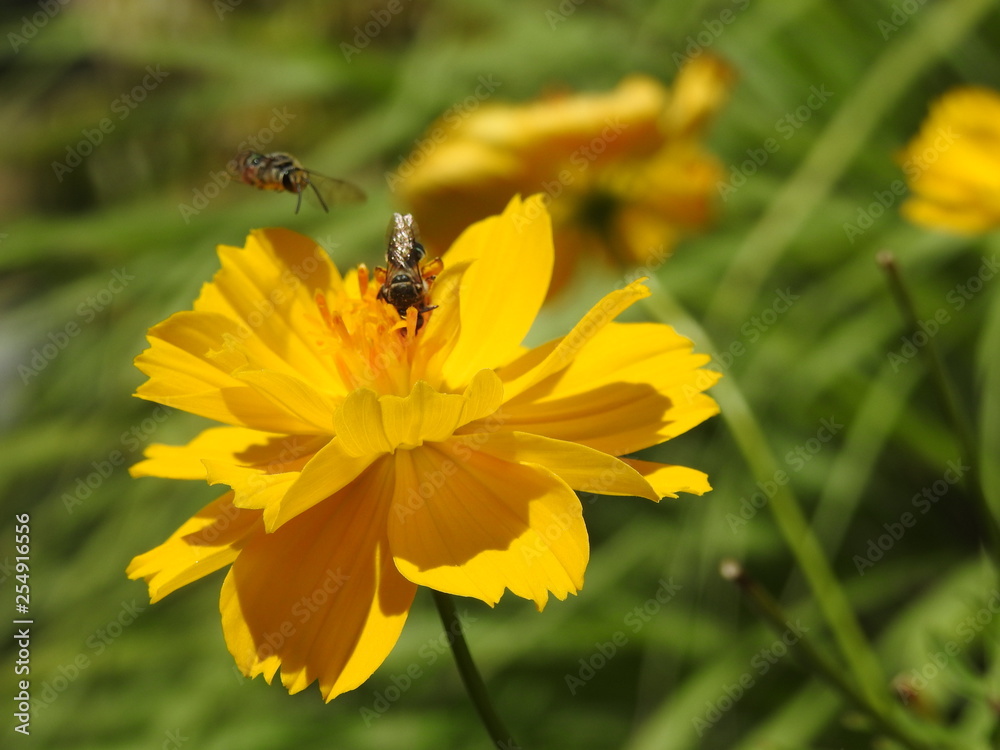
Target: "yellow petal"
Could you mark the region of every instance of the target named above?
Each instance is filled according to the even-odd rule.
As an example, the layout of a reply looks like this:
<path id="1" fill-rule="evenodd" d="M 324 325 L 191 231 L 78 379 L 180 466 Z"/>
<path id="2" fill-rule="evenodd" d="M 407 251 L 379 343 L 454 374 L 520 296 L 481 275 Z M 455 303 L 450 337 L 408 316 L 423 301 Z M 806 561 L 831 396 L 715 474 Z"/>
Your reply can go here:
<path id="1" fill-rule="evenodd" d="M 635 281 L 623 289 L 616 290 L 607 295 L 584 316 L 565 337 L 546 348 L 544 358 L 537 362 L 537 356 L 529 352 L 521 361 L 515 361 L 509 369 L 505 368 L 499 373 L 504 382 L 505 399 L 510 400 L 541 381 L 567 367 L 593 337 L 623 311 L 639 300 L 649 296 L 650 292 L 640 281 Z M 530 370 L 524 366 L 525 361 L 531 364 Z"/>
<path id="2" fill-rule="evenodd" d="M 237 323 L 217 314 L 198 312 L 179 312 L 149 330 L 150 347 L 136 358 L 135 365 L 150 379 L 136 390 L 137 396 L 229 424 L 276 433 L 316 433 L 316 427 L 259 396 L 255 389 L 235 376 L 233 366 L 234 349 L 228 342 L 239 341 L 243 333 Z M 261 354 L 253 345 L 254 337 L 249 335 L 240 346 L 240 352 L 247 351 L 250 355 Z"/>
<path id="3" fill-rule="evenodd" d="M 662 124 L 665 131 L 675 136 L 691 136 L 704 129 L 708 121 L 723 105 L 736 78 L 736 71 L 722 59 L 705 54 L 688 60 L 680 70 L 674 82 L 669 104 L 663 113 Z"/>
<path id="4" fill-rule="evenodd" d="M 524 431 L 582 444 L 617 457 L 649 447 L 685 432 L 719 411 L 714 401 L 702 393 L 719 379 L 719 372 L 701 368 L 709 357 L 691 353 L 692 343 L 663 324 L 610 324 L 592 333 L 582 346 L 570 348 L 566 358 L 571 359 L 556 375 L 540 381 L 503 405 L 504 429 Z M 557 355 L 566 340 L 550 344 L 499 371 L 501 378 L 513 377 L 513 383 L 523 382 Z M 517 386 L 506 382 L 505 395 Z"/>
<path id="5" fill-rule="evenodd" d="M 934 228 L 965 234 L 982 233 L 1000 225 L 1000 93 L 984 87 L 964 86 L 950 90 L 935 102 L 919 133 L 897 156 L 914 194 L 902 207 L 903 215 L 915 223 Z"/>
<path id="6" fill-rule="evenodd" d="M 505 590 L 534 601 L 541 610 L 551 593 L 560 599 L 581 589 L 590 548 L 579 501 L 567 484 L 542 467 L 514 464 L 470 449 L 453 441 L 396 453 L 396 483 L 389 525 L 390 543 L 398 570 L 412 582 L 450 593 L 479 598 L 493 606 Z"/>
<path id="7" fill-rule="evenodd" d="M 980 234 L 991 230 L 1000 224 L 1000 211 L 987 211 L 974 204 L 946 204 L 939 202 L 911 198 L 905 202 L 901 208 L 902 215 L 911 222 L 932 229 L 943 230 L 966 235 Z"/>
<path id="8" fill-rule="evenodd" d="M 337 436 L 316 453 L 302 469 L 301 473 L 288 477 L 289 482 L 281 488 L 275 487 L 273 493 L 269 484 L 258 485 L 262 494 L 256 501 L 265 503 L 264 520 L 269 533 L 350 485 L 377 459 L 379 454 L 354 455 L 345 450 L 341 437 Z M 275 485 L 280 480 L 274 478 Z"/>
<path id="9" fill-rule="evenodd" d="M 333 417 L 337 440 L 342 449 L 348 456 L 357 457 L 387 453 L 394 447 L 386 435 L 378 395 L 368 389 L 357 389 L 347 396 Z"/>
<path id="10" fill-rule="evenodd" d="M 316 289 L 328 293 L 342 288 L 340 275 L 322 247 L 309 238 L 287 229 L 273 228 L 252 231 L 243 248 L 220 246 L 218 250 L 221 266 L 210 284 L 206 284 L 194 306 L 195 311 L 218 313 L 241 324 L 241 344 L 251 344 L 256 348 L 259 366 L 289 373 L 299 373 L 302 379 L 314 384 L 319 390 L 330 390 L 342 395 L 347 391 L 303 324 L 310 317 L 317 318 L 314 297 Z"/>
<path id="11" fill-rule="evenodd" d="M 439 442 L 447 439 L 462 425 L 490 414 L 498 409 L 503 397 L 503 385 L 492 370 L 481 370 L 474 375 L 462 394 L 439 393 L 424 381 L 417 381 L 407 396 L 403 397 L 391 395 L 379 396 L 367 389 L 358 389 L 348 396 L 334 417 L 336 432 L 344 451 L 351 456 L 373 455 L 417 447 L 425 442 Z"/>
<path id="12" fill-rule="evenodd" d="M 543 466 L 561 479 L 574 490 L 602 494 L 640 496 L 657 502 L 661 496 L 647 480 L 627 462 L 580 444 L 553 439 L 528 433 L 503 431 L 491 432 L 482 431 L 469 435 L 455 437 L 455 443 L 467 446 L 471 451 L 479 450 L 506 461 L 516 463 Z"/>
<path id="13" fill-rule="evenodd" d="M 311 427 L 310 432 L 325 433 L 332 433 L 332 416 L 336 407 L 336 401 L 314 388 L 299 377 L 273 371 L 261 370 L 243 371 L 236 373 L 238 379 L 251 385 L 255 391 L 276 407 Z"/>
<path id="14" fill-rule="evenodd" d="M 393 447 L 411 448 L 421 445 L 425 441 L 441 441 L 447 439 L 458 425 L 467 405 L 467 399 L 461 395 L 439 393 L 424 381 L 418 381 L 407 397 L 384 396 L 379 399 L 383 429 L 388 441 Z"/>
<path id="15" fill-rule="evenodd" d="M 206 475 L 203 459 L 220 460 L 242 465 L 265 464 L 277 461 L 284 462 L 309 451 L 308 439 L 300 436 L 290 437 L 236 427 L 219 427 L 205 430 L 186 445 L 176 446 L 161 444 L 150 444 L 144 452 L 145 459 L 130 467 L 130 474 L 134 477 L 153 476 L 176 479 L 205 479 Z"/>
<path id="16" fill-rule="evenodd" d="M 244 545 L 255 536 L 264 534 L 260 513 L 238 509 L 232 505 L 233 493 L 227 493 L 205 507 L 187 521 L 162 544 L 150 551 L 135 557 L 127 568 L 129 579 L 145 579 L 148 584 L 151 602 L 156 602 L 177 589 L 227 565 L 235 559 Z"/>
<path id="17" fill-rule="evenodd" d="M 522 201 L 517 197 L 511 200 L 503 214 L 486 219 L 470 227 L 458 239 L 444 258 L 445 266 L 472 261 L 462 278 L 462 289 L 459 297 L 461 328 L 441 372 L 449 390 L 457 390 L 465 385 L 478 370 L 499 366 L 515 353 L 529 330 L 544 300 L 552 272 L 553 256 L 551 221 L 540 195 Z"/>
<path id="18" fill-rule="evenodd" d="M 701 495 L 711 490 L 707 475 L 700 471 L 682 466 L 668 465 L 634 459 L 621 459 L 627 464 L 636 470 L 655 490 L 660 497 L 677 497 L 676 493 L 680 492 Z"/>
<path id="19" fill-rule="evenodd" d="M 299 472 L 287 472 L 271 473 L 264 469 L 241 466 L 214 460 L 205 460 L 204 464 L 208 483 L 212 485 L 223 484 L 229 486 L 234 492 L 234 504 L 237 508 L 259 510 L 274 506 L 279 503 L 299 476 Z"/>
<path id="20" fill-rule="evenodd" d="M 391 559 L 386 538 L 386 520 L 392 477 L 386 466 L 374 468 L 337 495 L 287 523 L 276 532 L 255 538 L 239 555 L 223 585 L 220 605 L 226 642 L 241 671 L 250 677 L 262 674 L 269 683 L 280 666 L 282 683 L 294 694 L 317 680 L 325 701 L 362 684 L 382 662 L 397 641 L 417 587 L 399 575 Z"/>

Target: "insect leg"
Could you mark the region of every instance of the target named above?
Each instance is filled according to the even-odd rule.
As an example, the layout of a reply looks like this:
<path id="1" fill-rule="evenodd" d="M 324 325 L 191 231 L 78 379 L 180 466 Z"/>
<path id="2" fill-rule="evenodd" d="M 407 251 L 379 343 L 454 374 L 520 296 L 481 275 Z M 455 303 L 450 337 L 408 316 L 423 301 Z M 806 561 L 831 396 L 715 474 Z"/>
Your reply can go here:
<path id="1" fill-rule="evenodd" d="M 329 213 L 327 205 L 318 189 L 312 181 L 309 181 L 309 185 L 313 190 L 319 201 L 325 213 Z M 300 201 L 301 199 L 301 193 L 300 195 Z"/>

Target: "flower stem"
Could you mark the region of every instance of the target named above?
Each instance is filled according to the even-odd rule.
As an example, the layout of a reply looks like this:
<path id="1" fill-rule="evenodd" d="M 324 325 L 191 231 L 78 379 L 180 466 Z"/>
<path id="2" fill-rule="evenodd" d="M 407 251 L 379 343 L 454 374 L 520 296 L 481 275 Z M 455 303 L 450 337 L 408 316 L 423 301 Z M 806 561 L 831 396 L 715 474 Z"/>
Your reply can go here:
<path id="1" fill-rule="evenodd" d="M 457 615 L 453 599 L 450 595 L 432 589 L 431 592 L 450 643 L 462 681 L 476 710 L 494 745 L 499 750 L 520 750 L 520 747 L 495 712 L 483 681 L 473 660 L 464 636 L 461 623 Z"/>
<path id="2" fill-rule="evenodd" d="M 805 634 L 797 633 L 797 640 L 792 645 L 804 666 L 839 690 L 843 695 L 881 727 L 884 732 L 912 750 L 927 750 L 942 746 L 927 736 L 930 731 L 925 727 L 919 736 L 915 728 L 903 722 L 894 707 L 873 705 L 851 680 L 845 676 L 842 670 L 828 654 L 822 650 Z M 787 632 L 789 619 L 782 607 L 766 589 L 762 586 L 736 560 L 726 559 L 720 565 L 720 573 L 723 578 L 737 585 L 762 617 L 780 637 Z"/>
<path id="3" fill-rule="evenodd" d="M 983 491 L 978 462 L 979 454 L 970 421 L 962 409 L 934 338 L 926 333 L 926 344 L 920 348 L 926 362 L 933 385 L 937 391 L 956 437 L 961 453 L 960 461 L 970 467 L 966 475 L 965 483 L 985 533 L 984 545 L 990 553 L 995 564 L 1000 564 L 1000 529 Z M 893 253 L 889 251 L 881 251 L 875 259 L 885 273 L 891 290 L 902 313 L 911 335 L 921 331 L 916 306 L 903 278 L 902 273 Z"/>
<path id="4" fill-rule="evenodd" d="M 881 665 L 803 512 L 798 500 L 789 484 L 779 484 L 769 502 L 769 507 L 781 534 L 805 576 L 819 607 L 843 657 L 868 704 L 885 710 L 889 703 L 887 681 Z M 721 414 L 754 477 L 759 481 L 772 481 L 782 470 L 770 447 L 766 437 L 732 374 L 728 373 L 713 387 L 712 394 L 719 405 Z M 714 354 L 714 347 L 710 338 L 654 277 L 648 281 L 655 294 L 645 300 L 649 308 L 662 322 L 672 321 L 694 340 L 700 348 Z"/>

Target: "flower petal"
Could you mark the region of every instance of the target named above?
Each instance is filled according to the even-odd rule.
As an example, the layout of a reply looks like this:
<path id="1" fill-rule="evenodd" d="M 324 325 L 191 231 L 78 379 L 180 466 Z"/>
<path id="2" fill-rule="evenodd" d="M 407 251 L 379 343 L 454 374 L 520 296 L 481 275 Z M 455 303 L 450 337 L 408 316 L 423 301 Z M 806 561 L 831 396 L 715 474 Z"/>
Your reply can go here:
<path id="1" fill-rule="evenodd" d="M 264 534 L 260 512 L 242 510 L 232 506 L 233 493 L 226 493 L 202 509 L 173 533 L 164 543 L 146 553 L 136 556 L 127 568 L 127 574 L 130 579 L 144 578 L 148 585 L 151 602 L 156 602 L 177 589 L 227 565 L 235 560 L 241 549 L 253 537 Z"/>
<path id="2" fill-rule="evenodd" d="M 497 458 L 514 463 L 543 466 L 561 479 L 574 490 L 603 494 L 636 496 L 658 501 L 660 496 L 651 484 L 630 464 L 615 457 L 580 444 L 517 431 L 496 431 L 454 437 L 455 442 L 466 446 L 471 450 L 481 450 Z"/>
<path id="3" fill-rule="evenodd" d="M 264 431 L 282 433 L 304 433 L 317 432 L 315 426 L 259 397 L 255 389 L 234 375 L 235 369 L 246 366 L 248 356 L 256 357 L 260 352 L 252 335 L 248 336 L 238 323 L 218 314 L 186 311 L 177 313 L 149 330 L 150 347 L 136 358 L 134 365 L 150 378 L 137 389 L 136 396 L 203 416 L 225 423 Z M 242 341 L 238 351 L 230 343 L 234 341 Z"/>
<path id="4" fill-rule="evenodd" d="M 517 350 L 534 321 L 546 295 L 552 271 L 553 253 L 551 223 L 540 194 L 523 201 L 513 197 L 502 215 L 488 218 L 470 227 L 456 241 L 444 258 L 445 266 L 473 261 L 462 277 L 461 293 L 459 297 L 461 328 L 441 372 L 449 390 L 459 390 L 478 370 L 495 367 L 504 362 Z"/>
<path id="5" fill-rule="evenodd" d="M 426 442 L 439 442 L 448 439 L 458 427 L 497 411 L 503 397 L 503 385 L 492 370 L 481 370 L 474 375 L 462 394 L 440 393 L 424 381 L 417 381 L 408 395 L 403 397 L 391 395 L 377 396 L 372 390 L 358 389 L 349 395 L 334 416 L 335 429 L 344 451 L 349 455 L 360 456 L 391 452 L 399 448 L 414 448 Z"/>
<path id="6" fill-rule="evenodd" d="M 321 447 L 327 438 L 297 435 L 282 435 L 235 427 L 207 428 L 185 446 L 151 444 L 144 452 L 145 459 L 130 467 L 132 477 L 153 476 L 176 479 L 206 479 L 205 460 L 244 466 L 266 467 L 271 473 L 301 468 L 307 458 Z"/>
<path id="7" fill-rule="evenodd" d="M 319 391 L 299 377 L 278 372 L 265 370 L 243 370 L 235 374 L 238 379 L 249 384 L 276 407 L 311 426 L 310 432 L 329 434 L 332 430 L 332 422 L 331 418 L 336 406 L 334 399 Z"/>
<path id="8" fill-rule="evenodd" d="M 634 459 L 621 459 L 643 476 L 661 497 L 677 497 L 677 492 L 682 492 L 699 495 L 706 493 L 712 489 L 704 472 L 681 466 L 662 464 Z"/>
<path id="9" fill-rule="evenodd" d="M 346 486 L 380 456 L 400 448 L 409 449 L 430 442 L 446 441 L 462 425 L 496 411 L 502 399 L 503 389 L 498 377 L 491 370 L 482 370 L 475 375 L 463 394 L 441 394 L 422 381 L 417 381 L 408 397 L 378 396 L 371 390 L 359 389 L 349 395 L 334 416 L 337 435 L 304 465 L 300 474 L 273 475 L 259 470 L 213 464 L 209 466 L 211 483 L 222 482 L 236 490 L 238 507 L 265 508 L 264 521 L 270 532 Z"/>
<path id="10" fill-rule="evenodd" d="M 290 472 L 270 473 L 263 469 L 235 465 L 219 461 L 205 460 L 204 464 L 208 483 L 212 485 L 223 484 L 229 486 L 234 494 L 234 506 L 244 509 L 260 510 L 277 505 L 284 497 L 289 489 L 299 476 L 299 472 Z"/>
<path id="11" fill-rule="evenodd" d="M 590 547 L 579 500 L 566 483 L 540 466 L 523 466 L 470 450 L 466 446 L 452 441 L 396 453 L 396 482 L 389 524 L 389 538 L 397 568 L 409 581 L 445 592 L 479 598 L 493 606 L 506 588 L 543 608 L 550 592 L 560 599 L 581 589 Z"/>
<path id="12" fill-rule="evenodd" d="M 385 527 L 392 481 L 391 465 L 383 462 L 332 498 L 295 518 L 274 533 L 258 536 L 240 553 L 224 583 L 220 602 L 226 643 L 242 673 L 252 677 L 262 673 L 270 683 L 280 665 L 282 682 L 292 694 L 318 680 L 325 701 L 362 684 L 384 660 L 397 640 L 417 588 L 398 574 L 389 553 Z"/>
<path id="13" fill-rule="evenodd" d="M 269 485 L 261 485 L 259 489 L 266 494 L 247 502 L 261 502 L 265 504 L 264 519 L 268 532 L 273 532 L 282 525 L 345 488 L 357 479 L 378 457 L 377 453 L 355 455 L 345 450 L 341 437 L 337 436 L 316 453 L 303 468 L 300 474 L 290 477 L 293 481 L 285 485 L 283 492 L 276 488 L 271 492 Z"/>
<path id="14" fill-rule="evenodd" d="M 683 433 L 719 411 L 716 402 L 702 393 L 722 376 L 716 371 L 702 368 L 709 357 L 691 353 L 692 343 L 665 325 L 648 323 L 628 324 L 611 323 L 594 332 L 579 346 L 566 352 L 567 364 L 553 375 L 543 379 L 503 405 L 504 429 L 519 430 L 583 444 L 617 457 L 646 448 Z M 544 367 L 545 363 L 557 357 L 566 340 L 530 353 L 497 373 L 505 380 L 505 395 Z"/>
<path id="15" fill-rule="evenodd" d="M 313 291 L 333 292 L 342 289 L 341 277 L 323 248 L 310 238 L 286 229 L 270 228 L 251 231 L 243 248 L 220 246 L 218 250 L 221 266 L 210 284 L 206 284 L 194 306 L 195 311 L 218 313 L 241 324 L 244 331 L 253 335 L 240 338 L 242 344 L 252 337 L 258 346 L 258 362 L 262 367 L 288 373 L 296 373 L 319 389 L 343 394 L 347 391 L 302 323 L 311 317 L 317 318 Z"/>
<path id="16" fill-rule="evenodd" d="M 649 296 L 649 289 L 638 280 L 621 289 L 609 293 L 584 316 L 565 337 L 546 346 L 544 358 L 540 360 L 530 352 L 498 373 L 504 381 L 505 397 L 508 401 L 548 377 L 567 367 L 591 339 L 623 311 L 639 300 Z M 525 367 L 525 362 L 531 363 L 530 368 Z"/>

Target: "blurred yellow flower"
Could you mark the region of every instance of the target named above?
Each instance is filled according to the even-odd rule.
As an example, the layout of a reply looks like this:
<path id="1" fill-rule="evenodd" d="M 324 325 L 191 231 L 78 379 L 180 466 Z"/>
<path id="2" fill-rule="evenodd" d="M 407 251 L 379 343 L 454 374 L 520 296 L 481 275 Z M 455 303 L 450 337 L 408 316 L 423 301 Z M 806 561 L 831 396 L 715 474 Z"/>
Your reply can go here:
<path id="1" fill-rule="evenodd" d="M 317 680 L 326 700 L 362 684 L 384 660 L 398 638 L 418 585 L 495 604 L 506 589 L 543 607 L 550 593 L 561 599 L 581 588 L 590 551 L 577 490 L 658 499 L 681 491 L 700 494 L 710 489 L 703 472 L 619 457 L 670 439 L 717 413 L 716 403 L 703 392 L 716 378 L 688 341 L 663 324 L 614 323 L 619 313 L 649 293 L 639 282 L 608 294 L 565 337 L 530 350 L 520 346 L 545 297 L 553 262 L 550 218 L 537 195 L 469 228 L 443 258 L 445 266 L 429 292 L 434 308 L 418 331 L 413 307 L 405 320 L 381 298 L 362 267 L 343 276 L 312 240 L 282 229 L 256 230 L 243 248 L 219 247 L 221 270 L 205 285 L 192 310 L 178 313 L 149 330 L 150 346 L 135 362 L 148 378 L 136 395 L 227 424 L 206 430 L 185 446 L 151 445 L 132 475 L 205 480 L 231 489 L 185 522 L 164 544 L 133 559 L 127 575 L 147 580 L 152 601 L 231 563 L 222 587 L 221 610 L 225 640 L 242 673 L 271 681 L 280 667 L 282 683 L 293 693 Z"/>
<path id="2" fill-rule="evenodd" d="M 969 234 L 984 232 L 1000 226 L 1000 93 L 987 88 L 970 86 L 953 89 L 934 102 L 918 134 L 896 157 L 902 166 L 913 194 L 901 207 L 902 214 L 912 222 L 928 227 Z"/>
<path id="3" fill-rule="evenodd" d="M 554 287 L 566 281 L 577 259 L 586 254 L 609 258 L 621 265 L 657 267 L 671 252 L 681 233 L 703 227 L 711 218 L 716 184 L 722 176 L 721 164 L 701 146 L 701 134 L 726 97 L 734 75 L 729 67 L 717 59 L 704 54 L 688 63 L 679 73 L 671 91 L 649 76 L 633 74 L 608 93 L 555 96 L 519 106 L 486 103 L 474 109 L 451 110 L 430 128 L 414 150 L 386 180 L 428 231 L 424 238 L 433 250 L 444 250 L 471 223 L 501 210 L 512 194 L 543 192 L 553 219 L 556 254 Z"/>

